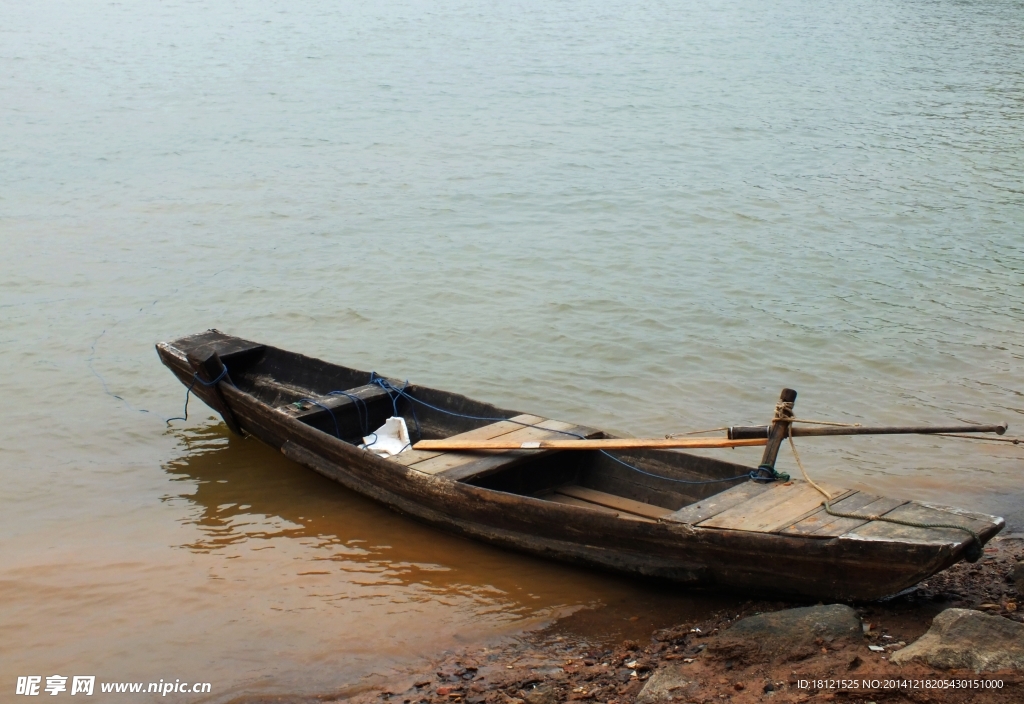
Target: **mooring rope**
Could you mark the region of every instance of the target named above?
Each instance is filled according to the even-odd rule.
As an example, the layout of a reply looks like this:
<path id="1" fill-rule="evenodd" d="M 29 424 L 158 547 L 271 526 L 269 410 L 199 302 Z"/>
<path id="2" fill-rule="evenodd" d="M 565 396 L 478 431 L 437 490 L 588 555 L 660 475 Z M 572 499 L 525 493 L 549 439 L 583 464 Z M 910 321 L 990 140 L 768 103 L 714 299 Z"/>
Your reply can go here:
<path id="1" fill-rule="evenodd" d="M 871 521 L 878 521 L 926 529 L 939 529 L 943 528 L 959 530 L 968 533 L 973 539 L 973 543 L 968 548 L 967 557 L 970 562 L 976 561 L 981 555 L 981 540 L 977 533 L 968 527 L 959 524 L 919 522 L 873 514 L 867 515 L 837 511 L 831 507 L 832 495 L 811 479 L 802 462 L 793 440 L 792 429 L 790 425 L 787 429 L 787 438 L 797 464 L 805 480 L 814 488 L 825 497 L 824 508 L 827 514 L 835 517 Z"/>
<path id="2" fill-rule="evenodd" d="M 190 396 L 197 382 L 207 387 L 211 387 L 216 385 L 228 375 L 228 368 L 223 364 L 221 373 L 213 380 L 209 382 L 204 381 L 198 376 L 198 372 L 194 372 L 192 380 L 190 384 L 187 388 L 184 406 L 183 416 L 169 418 L 164 421 L 169 428 L 171 421 L 179 420 L 188 421 L 188 406 Z"/>

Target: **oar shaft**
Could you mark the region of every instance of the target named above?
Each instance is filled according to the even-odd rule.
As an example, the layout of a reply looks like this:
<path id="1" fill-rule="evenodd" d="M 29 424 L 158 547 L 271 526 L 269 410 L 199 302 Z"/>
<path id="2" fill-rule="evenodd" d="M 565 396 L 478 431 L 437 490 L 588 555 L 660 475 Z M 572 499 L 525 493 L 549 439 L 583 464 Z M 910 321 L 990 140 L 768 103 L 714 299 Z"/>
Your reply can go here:
<path id="1" fill-rule="evenodd" d="M 1007 430 L 1006 423 L 997 425 L 928 426 L 821 426 L 817 427 L 793 426 L 791 434 L 795 437 L 869 435 L 904 434 L 980 433 L 995 433 L 1001 435 Z M 768 426 L 735 426 L 729 429 L 728 438 L 736 440 L 768 437 Z"/>
<path id="2" fill-rule="evenodd" d="M 412 448 L 418 450 L 447 451 L 492 451 L 530 449 L 553 450 L 617 450 L 725 448 L 757 446 L 765 446 L 768 442 L 768 427 L 764 426 L 730 427 L 729 438 L 678 438 L 656 439 L 632 438 L 568 439 L 554 439 L 537 441 L 481 440 L 464 440 L 452 438 L 419 441 Z M 794 437 L 887 434 L 983 433 L 988 432 L 1000 434 L 1005 433 L 1007 425 L 998 425 L 877 427 L 857 426 L 795 427 L 791 431 Z"/>
<path id="3" fill-rule="evenodd" d="M 559 439 L 536 441 L 503 441 L 499 439 L 478 441 L 450 439 L 421 440 L 412 447 L 416 450 L 452 451 L 489 450 L 547 449 L 554 450 L 608 450 L 726 448 L 753 446 L 763 446 L 767 443 L 767 438 L 736 439 L 712 438 L 658 439 L 617 438 L 591 439 Z"/>

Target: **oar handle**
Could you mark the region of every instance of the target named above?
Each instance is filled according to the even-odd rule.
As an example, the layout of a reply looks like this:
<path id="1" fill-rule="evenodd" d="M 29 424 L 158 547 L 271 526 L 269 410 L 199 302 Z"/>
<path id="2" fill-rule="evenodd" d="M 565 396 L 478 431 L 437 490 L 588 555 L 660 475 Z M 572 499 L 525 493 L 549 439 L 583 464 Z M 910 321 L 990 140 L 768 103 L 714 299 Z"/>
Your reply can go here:
<path id="1" fill-rule="evenodd" d="M 791 429 L 793 437 L 866 435 L 907 434 L 981 433 L 994 433 L 1000 435 L 1004 434 L 1008 427 L 1006 423 L 995 425 L 931 426 L 825 426 L 815 427 L 795 426 Z M 728 432 L 728 438 L 735 440 L 768 438 L 769 426 L 732 426 Z"/>

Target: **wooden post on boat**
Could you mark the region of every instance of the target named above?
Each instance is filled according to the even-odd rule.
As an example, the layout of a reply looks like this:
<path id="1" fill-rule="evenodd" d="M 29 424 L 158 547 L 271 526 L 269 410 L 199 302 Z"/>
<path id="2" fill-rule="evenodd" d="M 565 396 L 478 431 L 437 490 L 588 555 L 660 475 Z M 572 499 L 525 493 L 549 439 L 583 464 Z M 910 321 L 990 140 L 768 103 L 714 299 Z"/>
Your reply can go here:
<path id="1" fill-rule="evenodd" d="M 769 429 L 768 436 L 768 441 L 761 460 L 761 466 L 770 467 L 773 471 L 780 447 L 788 434 L 790 422 L 782 418 L 793 418 L 792 406 L 797 396 L 797 391 L 785 387 L 780 394 L 780 400 L 775 417 Z"/>
<path id="2" fill-rule="evenodd" d="M 186 357 L 198 380 L 203 388 L 198 390 L 198 394 L 212 407 L 220 413 L 225 423 L 232 432 L 241 436 L 242 431 L 235 417 L 229 407 L 219 387 L 220 381 L 232 382 L 225 366 L 215 350 L 200 348 L 187 353 Z M 219 383 L 212 383 L 217 379 Z"/>

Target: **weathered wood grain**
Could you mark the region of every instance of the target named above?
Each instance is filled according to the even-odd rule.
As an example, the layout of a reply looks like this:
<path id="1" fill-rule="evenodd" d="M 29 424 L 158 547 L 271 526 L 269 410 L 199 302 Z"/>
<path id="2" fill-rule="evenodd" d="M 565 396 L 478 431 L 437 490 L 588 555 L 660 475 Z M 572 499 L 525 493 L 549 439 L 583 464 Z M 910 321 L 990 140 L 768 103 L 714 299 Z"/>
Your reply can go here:
<path id="1" fill-rule="evenodd" d="M 774 420 L 769 429 L 767 441 L 761 462 L 762 466 L 774 467 L 778 453 L 790 427 L 790 423 L 784 420 Z M 798 393 L 794 389 L 784 388 L 780 394 L 780 403 L 794 404 Z M 792 417 L 792 411 L 790 406 L 790 410 L 781 412 L 783 417 Z"/>
<path id="2" fill-rule="evenodd" d="M 697 524 L 769 490 L 771 484 L 747 480 L 743 483 L 684 507 L 666 516 L 665 520 L 689 524 Z"/>
<path id="3" fill-rule="evenodd" d="M 224 398 L 221 388 L 221 384 L 229 385 L 233 383 L 230 376 L 217 351 L 208 347 L 202 347 L 192 350 L 185 356 L 193 370 L 198 383 L 194 382 L 189 386 L 194 390 L 199 387 L 198 395 L 222 415 L 226 425 L 237 435 L 242 435 L 241 427 Z"/>
<path id="4" fill-rule="evenodd" d="M 701 527 L 757 532 L 771 532 L 784 526 L 822 505 L 823 497 L 816 489 L 804 482 L 794 480 L 784 484 L 776 484 L 769 490 L 728 509 L 700 523 Z M 847 491 L 836 487 L 822 485 L 826 490 L 838 497 Z"/>
<path id="5" fill-rule="evenodd" d="M 970 537 L 965 531 L 952 528 L 922 528 L 902 525 L 885 521 L 871 521 L 847 533 L 851 537 L 899 542 L 912 542 L 924 544 L 939 543 L 960 544 Z M 979 533 L 991 527 L 991 521 L 979 520 L 966 515 L 952 513 L 947 510 L 920 504 L 916 502 L 909 502 L 899 506 L 884 514 L 884 518 L 890 518 L 918 523 L 960 525 Z"/>
<path id="6" fill-rule="evenodd" d="M 555 492 L 542 495 L 540 498 L 557 503 L 591 509 L 614 515 L 618 517 L 619 513 L 613 509 L 568 495 Z"/>
<path id="7" fill-rule="evenodd" d="M 906 502 L 904 500 L 881 497 L 863 492 L 854 493 L 830 504 L 835 511 L 866 516 L 862 519 L 841 518 L 831 515 L 825 511 L 824 507 L 785 528 L 781 532 L 786 534 L 816 536 L 821 538 L 836 537 L 867 523 L 867 516 L 884 514 Z"/>
<path id="8" fill-rule="evenodd" d="M 670 513 L 668 509 L 620 497 L 577 485 L 567 485 L 557 488 L 557 493 L 613 509 L 619 511 L 652 518 L 660 518 Z"/>

